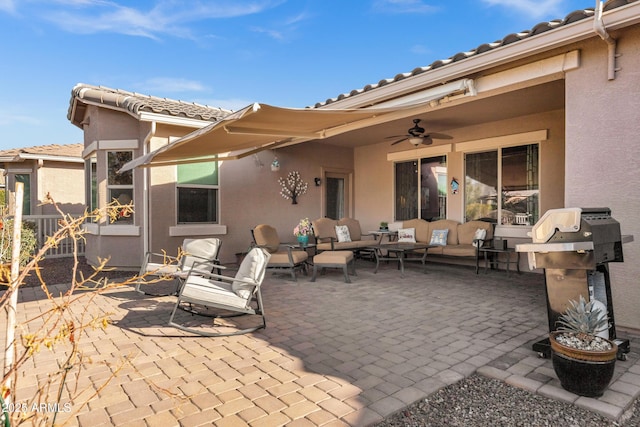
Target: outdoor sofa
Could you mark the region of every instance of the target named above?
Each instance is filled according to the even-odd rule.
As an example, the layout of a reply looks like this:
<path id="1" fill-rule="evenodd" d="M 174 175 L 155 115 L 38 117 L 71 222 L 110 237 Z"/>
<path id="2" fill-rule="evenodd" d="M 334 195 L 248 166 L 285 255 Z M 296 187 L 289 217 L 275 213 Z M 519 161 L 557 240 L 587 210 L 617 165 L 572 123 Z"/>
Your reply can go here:
<path id="1" fill-rule="evenodd" d="M 436 245 L 427 249 L 429 261 L 434 256 L 472 258 L 476 261 L 479 255 L 479 247 L 489 247 L 493 238 L 493 223 L 476 220 L 463 223 L 453 220 L 443 219 L 430 222 L 422 219 L 403 220 L 402 227 L 398 232 L 398 240 L 412 241 L 412 236 L 416 242 Z"/>
<path id="2" fill-rule="evenodd" d="M 362 232 L 359 221 L 352 218 L 344 218 L 337 220 L 326 218 L 321 218 L 312 221 L 312 225 L 315 239 L 317 244 L 316 248 L 318 252 L 330 250 L 333 251 L 339 251 L 350 250 L 356 252 L 366 247 L 371 246 L 376 244 L 375 235 Z"/>

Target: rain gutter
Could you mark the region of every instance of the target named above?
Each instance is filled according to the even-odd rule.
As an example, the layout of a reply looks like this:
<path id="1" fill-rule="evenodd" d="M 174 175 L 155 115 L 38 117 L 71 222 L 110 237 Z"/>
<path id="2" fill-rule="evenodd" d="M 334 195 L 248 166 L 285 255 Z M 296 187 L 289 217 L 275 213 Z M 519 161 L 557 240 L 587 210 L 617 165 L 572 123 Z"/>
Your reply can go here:
<path id="1" fill-rule="evenodd" d="M 593 29 L 597 35 L 601 37 L 607 44 L 608 54 L 608 80 L 614 80 L 616 77 L 616 71 L 619 71 L 619 68 L 616 68 L 616 53 L 617 43 L 616 39 L 610 36 L 603 21 L 603 1 L 596 1 Z"/>

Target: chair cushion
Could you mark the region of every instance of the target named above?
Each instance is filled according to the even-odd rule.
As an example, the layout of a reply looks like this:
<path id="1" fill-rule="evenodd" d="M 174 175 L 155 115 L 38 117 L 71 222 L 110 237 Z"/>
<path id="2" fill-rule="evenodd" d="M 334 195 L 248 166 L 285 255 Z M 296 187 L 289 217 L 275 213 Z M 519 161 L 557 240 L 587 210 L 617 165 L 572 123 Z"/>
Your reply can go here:
<path id="1" fill-rule="evenodd" d="M 192 268 L 194 264 L 200 264 L 197 268 L 212 272 L 220 249 L 221 241 L 219 238 L 200 238 L 196 239 L 184 239 L 182 245 L 182 250 L 184 253 L 182 261 L 182 270 L 188 270 Z"/>
<path id="2" fill-rule="evenodd" d="M 258 246 L 266 248 L 271 253 L 277 252 L 280 246 L 280 241 L 276 229 L 271 226 L 264 224 L 260 224 L 254 228 L 253 234 L 255 241 Z"/>
<path id="3" fill-rule="evenodd" d="M 402 228 L 398 230 L 398 242 L 403 242 L 414 243 L 416 242 L 415 229 L 416 228 Z"/>
<path id="4" fill-rule="evenodd" d="M 319 243 L 324 243 L 329 242 L 331 238 L 337 240 L 336 232 L 334 227 L 339 224 L 337 221 L 332 219 L 326 218 L 321 218 L 316 220 L 312 221 L 312 225 L 315 236 Z"/>
<path id="5" fill-rule="evenodd" d="M 349 263 L 353 258 L 353 252 L 349 251 L 325 251 L 313 257 L 314 264 L 320 265 L 337 264 L 339 265 Z"/>
<path id="6" fill-rule="evenodd" d="M 442 230 L 433 230 L 431 239 L 430 240 L 430 245 L 442 246 L 446 246 L 447 242 L 447 238 L 449 230 L 448 229 L 444 229 Z"/>
<path id="7" fill-rule="evenodd" d="M 223 282 L 212 280 L 199 276 L 191 275 L 188 281 L 183 288 L 180 297 L 185 300 L 208 305 L 228 306 L 242 308 L 246 307 L 247 303 L 247 298 L 240 296 L 237 292 L 232 289 L 232 285 Z"/>
<path id="8" fill-rule="evenodd" d="M 338 242 L 350 242 L 352 241 L 349 229 L 346 225 L 337 225 L 335 226 L 336 232 L 336 234 Z"/>
<path id="9" fill-rule="evenodd" d="M 161 276 L 171 276 L 177 274 L 180 270 L 179 266 L 175 264 L 146 263 L 143 273 L 150 273 L 154 275 Z"/>
<path id="10" fill-rule="evenodd" d="M 279 251 L 275 253 L 272 253 L 268 265 L 269 267 L 280 266 L 291 266 L 291 265 L 287 251 Z M 308 253 L 305 251 L 297 250 L 293 250 L 291 252 L 294 265 L 300 264 L 308 259 Z"/>
<path id="11" fill-rule="evenodd" d="M 247 280 L 259 286 L 264 278 L 265 273 L 268 262 L 271 256 L 268 252 L 259 248 L 253 248 L 245 257 L 240 266 L 235 276 L 236 279 L 242 279 Z M 249 285 L 235 280 L 232 284 L 232 290 L 239 296 L 246 299 L 250 298 L 255 286 Z"/>

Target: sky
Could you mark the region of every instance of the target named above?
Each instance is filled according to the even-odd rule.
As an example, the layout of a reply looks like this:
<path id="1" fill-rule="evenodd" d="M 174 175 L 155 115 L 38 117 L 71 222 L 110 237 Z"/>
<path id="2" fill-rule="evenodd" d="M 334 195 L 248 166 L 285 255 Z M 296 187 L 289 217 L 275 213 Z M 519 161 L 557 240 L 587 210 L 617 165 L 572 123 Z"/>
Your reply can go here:
<path id="1" fill-rule="evenodd" d="M 200 0 L 0 0 L 0 150 L 42 145 L 79 143 L 83 141 L 82 131 L 70 123 L 66 117 L 73 88 L 78 82 L 235 110 L 255 102 L 287 107 L 306 107 L 379 81 L 503 38 L 508 34 L 530 29 L 538 23 L 566 17 L 571 11 L 595 7 L 595 0 Z"/>

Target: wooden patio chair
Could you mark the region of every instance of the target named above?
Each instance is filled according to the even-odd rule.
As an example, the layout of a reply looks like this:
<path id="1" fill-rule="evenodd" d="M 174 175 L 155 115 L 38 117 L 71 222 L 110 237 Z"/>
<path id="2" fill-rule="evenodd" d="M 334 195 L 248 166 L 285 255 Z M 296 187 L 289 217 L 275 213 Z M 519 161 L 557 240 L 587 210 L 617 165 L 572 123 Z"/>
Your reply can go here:
<path id="1" fill-rule="evenodd" d="M 204 336 L 226 336 L 237 335 L 255 331 L 266 327 L 266 322 L 260 288 L 264 278 L 270 255 L 267 251 L 260 248 L 252 248 L 243 260 L 235 276 L 233 277 L 210 273 L 203 274 L 197 268 L 191 270 L 178 294 L 178 298 L 170 316 L 169 325 L 185 331 Z M 242 329 L 233 329 L 229 332 L 219 332 L 229 325 L 220 325 L 216 330 L 215 319 L 212 331 L 195 328 L 175 321 L 175 314 L 179 307 L 188 312 L 209 317 L 220 318 L 233 317 L 245 315 L 258 315 L 262 320 L 260 324 Z M 201 311 L 196 307 L 202 307 Z"/>
<path id="2" fill-rule="evenodd" d="M 181 283 L 197 263 L 199 269 L 205 272 L 212 272 L 219 264 L 218 255 L 223 242 L 218 238 L 209 238 L 193 239 L 184 239 L 181 246 L 180 253 L 177 257 L 169 256 L 164 253 L 158 253 L 148 252 L 140 269 L 135 290 L 146 295 L 163 296 L 177 293 Z M 159 282 L 171 281 L 173 292 L 151 292 L 144 290 L 142 286 L 147 288 L 158 287 Z"/>

